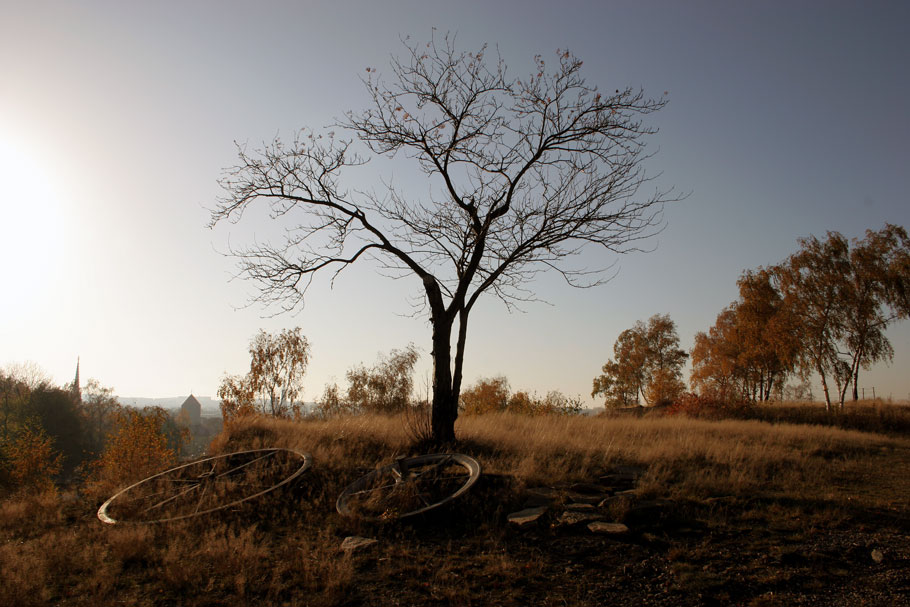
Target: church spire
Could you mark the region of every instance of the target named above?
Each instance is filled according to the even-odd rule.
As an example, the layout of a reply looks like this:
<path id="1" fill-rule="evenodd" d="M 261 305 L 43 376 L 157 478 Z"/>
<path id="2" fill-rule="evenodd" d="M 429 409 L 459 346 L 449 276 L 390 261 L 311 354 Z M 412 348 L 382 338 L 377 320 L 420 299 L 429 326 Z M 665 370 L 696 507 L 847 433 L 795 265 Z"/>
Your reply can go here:
<path id="1" fill-rule="evenodd" d="M 72 384 L 71 390 L 73 394 L 76 398 L 78 402 L 81 402 L 81 396 L 80 373 L 80 357 L 77 356 L 77 363 L 74 380 Z"/>

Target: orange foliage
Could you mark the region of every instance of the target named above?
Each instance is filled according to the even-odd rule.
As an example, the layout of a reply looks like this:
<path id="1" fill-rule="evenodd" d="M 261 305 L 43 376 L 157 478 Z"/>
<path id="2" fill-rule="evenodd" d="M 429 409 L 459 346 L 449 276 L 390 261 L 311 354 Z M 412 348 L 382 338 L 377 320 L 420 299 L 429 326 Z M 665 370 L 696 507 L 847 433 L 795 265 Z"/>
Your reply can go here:
<path id="1" fill-rule="evenodd" d="M 5 446 L 4 453 L 9 469 L 9 478 L 15 486 L 23 488 L 49 489 L 53 484 L 53 477 L 60 472 L 62 465 L 62 456 L 53 450 L 53 441 L 39 425 L 33 424 L 27 424 L 20 430 L 12 441 Z"/>
<path id="2" fill-rule="evenodd" d="M 171 466 L 176 462 L 176 453 L 168 447 L 164 427 L 168 419 L 168 412 L 158 407 L 149 407 L 142 410 L 124 408 L 118 412 L 116 421 L 117 431 L 110 437 L 102 455 L 95 464 L 95 475 L 97 481 L 121 484 L 138 480 Z"/>
<path id="3" fill-rule="evenodd" d="M 221 402 L 220 406 L 223 420 L 226 424 L 244 417 L 256 415 L 258 411 L 255 402 L 255 392 L 246 377 L 232 376 L 225 376 L 218 390 L 217 394 Z"/>
<path id="4" fill-rule="evenodd" d="M 462 414 L 473 415 L 506 411 L 510 413 L 533 416 L 538 415 L 579 413 L 583 407 L 580 399 L 568 397 L 557 391 L 550 391 L 543 397 L 523 391 L 518 391 L 511 395 L 507 379 L 501 376 L 499 377 L 479 380 L 475 385 L 463 391 L 461 395 Z"/>
<path id="5" fill-rule="evenodd" d="M 752 407 L 750 403 L 743 401 L 732 402 L 707 396 L 702 396 L 692 393 L 685 393 L 678 397 L 666 410 L 667 415 L 684 415 L 688 417 L 714 419 L 735 418 L 740 417 L 745 418 Z"/>
<path id="6" fill-rule="evenodd" d="M 502 376 L 492 378 L 479 379 L 476 384 L 470 388 L 462 391 L 460 397 L 462 412 L 466 415 L 475 415 L 505 410 L 509 403 L 509 387 L 507 379 Z"/>

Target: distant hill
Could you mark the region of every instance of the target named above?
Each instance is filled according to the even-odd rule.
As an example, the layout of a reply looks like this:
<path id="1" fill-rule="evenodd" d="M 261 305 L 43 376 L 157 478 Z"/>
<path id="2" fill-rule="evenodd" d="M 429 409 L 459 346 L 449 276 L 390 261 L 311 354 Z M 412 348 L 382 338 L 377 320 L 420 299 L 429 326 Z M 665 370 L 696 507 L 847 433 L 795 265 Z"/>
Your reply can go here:
<path id="1" fill-rule="evenodd" d="M 139 408 L 149 406 L 159 406 L 165 409 L 176 409 L 180 407 L 189 395 L 181 396 L 158 398 L 136 397 L 117 397 L 121 405 L 135 407 Z M 215 415 L 220 415 L 220 401 L 210 397 L 194 395 L 199 402 L 202 408 L 202 413 L 204 416 Z"/>

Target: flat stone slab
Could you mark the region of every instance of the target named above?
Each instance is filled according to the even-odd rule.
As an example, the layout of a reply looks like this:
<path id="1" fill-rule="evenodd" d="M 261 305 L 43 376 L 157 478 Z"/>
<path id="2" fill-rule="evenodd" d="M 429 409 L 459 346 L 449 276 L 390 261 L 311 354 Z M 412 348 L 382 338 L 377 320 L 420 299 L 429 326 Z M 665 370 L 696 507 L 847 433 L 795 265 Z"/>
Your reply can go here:
<path id="1" fill-rule="evenodd" d="M 567 498 L 576 503 L 582 503 L 595 505 L 599 503 L 604 498 L 603 494 L 599 495 L 595 495 L 574 493 L 569 493 Z"/>
<path id="2" fill-rule="evenodd" d="M 538 507 L 528 508 L 508 515 L 507 520 L 510 523 L 520 526 L 526 525 L 537 521 L 547 510 L 547 506 L 540 506 Z"/>
<path id="3" fill-rule="evenodd" d="M 628 533 L 629 529 L 625 524 L 619 523 L 612 523 L 600 521 L 595 521 L 588 524 L 588 529 L 594 533 L 610 535 L 620 535 Z"/>
<path id="4" fill-rule="evenodd" d="M 598 520 L 602 518 L 599 514 L 592 512 L 586 512 L 564 511 L 556 522 L 560 525 L 573 525 Z"/>
<path id="5" fill-rule="evenodd" d="M 343 541 L 341 545 L 341 549 L 346 552 L 350 552 L 368 547 L 378 543 L 376 539 L 357 536 L 348 536 Z"/>

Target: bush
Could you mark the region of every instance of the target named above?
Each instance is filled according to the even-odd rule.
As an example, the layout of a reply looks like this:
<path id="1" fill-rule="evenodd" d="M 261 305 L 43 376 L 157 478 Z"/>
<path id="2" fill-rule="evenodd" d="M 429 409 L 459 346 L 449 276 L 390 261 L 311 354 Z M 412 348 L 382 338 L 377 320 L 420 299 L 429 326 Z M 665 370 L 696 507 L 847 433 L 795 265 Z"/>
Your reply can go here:
<path id="1" fill-rule="evenodd" d="M 176 452 L 168 446 L 168 439 L 165 433 L 165 426 L 170 421 L 168 413 L 159 407 L 148 407 L 142 410 L 126 408 L 117 413 L 117 433 L 110 438 L 101 457 L 94 463 L 93 480 L 102 485 L 119 485 L 136 481 L 176 464 Z"/>
<path id="2" fill-rule="evenodd" d="M 20 429 L 12 440 L 5 445 L 3 456 L 6 470 L 4 476 L 8 478 L 10 483 L 17 488 L 31 490 L 46 490 L 53 487 L 53 479 L 62 469 L 62 456 L 53 449 L 53 441 L 39 424 L 29 423 Z"/>
<path id="3" fill-rule="evenodd" d="M 753 407 L 750 403 L 743 401 L 726 401 L 708 396 L 701 396 L 694 393 L 684 393 L 666 408 L 666 415 L 683 415 L 694 418 L 711 419 L 736 418 L 743 419 L 749 417 Z"/>
<path id="4" fill-rule="evenodd" d="M 466 415 L 475 415 L 500 412 L 506 412 L 523 415 L 571 414 L 580 412 L 583 407 L 582 399 L 569 397 L 558 391 L 550 391 L 543 397 L 523 391 L 510 394 L 508 380 L 504 377 L 500 377 L 479 379 L 476 384 L 461 392 L 460 403 L 461 412 Z"/>
<path id="5" fill-rule="evenodd" d="M 468 415 L 475 415 L 507 410 L 510 400 L 510 389 L 507 379 L 502 376 L 491 378 L 481 378 L 471 387 L 462 391 L 460 397 L 460 407 L 463 414 Z"/>

